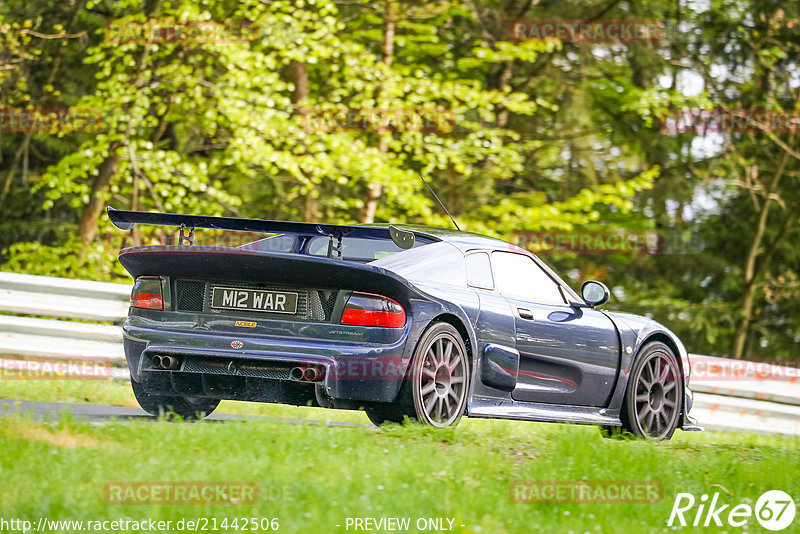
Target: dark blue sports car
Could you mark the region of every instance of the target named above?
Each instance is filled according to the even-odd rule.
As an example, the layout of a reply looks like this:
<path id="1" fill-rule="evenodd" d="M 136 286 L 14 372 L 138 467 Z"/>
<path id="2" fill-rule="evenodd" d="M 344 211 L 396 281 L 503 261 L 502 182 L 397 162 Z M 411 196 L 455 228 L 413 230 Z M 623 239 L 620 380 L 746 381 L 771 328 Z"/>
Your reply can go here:
<path id="1" fill-rule="evenodd" d="M 121 211 L 108 208 L 109 216 L 117 227 L 130 230 L 136 223 L 180 226 L 179 244 L 122 249 L 119 260 L 135 280 L 128 319 L 124 324 L 125 350 L 135 395 L 143 408 L 153 414 L 173 412 L 187 418 L 209 414 L 225 399 L 364 410 L 375 424 L 410 420 L 441 427 L 457 424 L 461 416 L 597 424 L 609 435 L 627 433 L 654 440 L 669 439 L 676 428 L 699 430 L 688 414 L 693 400 L 687 384 L 690 369 L 686 350 L 676 336 L 662 325 L 642 317 L 596 309 L 610 298 L 608 289 L 598 281 L 585 282 L 579 296 L 538 258 L 526 250 L 495 239 L 459 231 L 413 226 L 352 226 Z M 195 228 L 257 232 L 270 236 L 238 248 L 193 245 Z"/>

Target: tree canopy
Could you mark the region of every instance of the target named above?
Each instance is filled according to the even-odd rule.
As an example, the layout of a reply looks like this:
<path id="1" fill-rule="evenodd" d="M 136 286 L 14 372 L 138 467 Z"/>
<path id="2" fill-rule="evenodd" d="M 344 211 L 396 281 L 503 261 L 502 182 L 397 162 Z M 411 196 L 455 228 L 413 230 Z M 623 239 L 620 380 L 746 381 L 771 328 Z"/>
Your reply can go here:
<path id="1" fill-rule="evenodd" d="M 721 2 L 647 1 L 345 0 L 5 0 L 0 6 L 0 269 L 31 273 L 113 280 L 126 276 L 115 261 L 114 232 L 103 212 L 106 205 L 129 209 L 327 222 L 402 222 L 446 226 L 451 224 L 421 181 L 429 181 L 463 229 L 513 240 L 519 232 L 658 233 L 664 244 L 654 254 L 561 252 L 540 255 L 575 286 L 585 279 L 601 279 L 613 289 L 612 307 L 652 316 L 680 334 L 692 352 L 740 357 L 790 356 L 800 340 L 799 220 L 800 6 L 772 1 L 736 0 Z M 663 30 L 654 38 L 585 40 L 554 36 L 514 38 L 513 21 L 579 21 L 644 21 Z M 720 109 L 741 117 L 767 111 L 779 120 L 725 129 L 707 118 Z M 144 228 L 133 239 L 144 244 L 157 237 Z M 686 117 L 697 118 L 688 129 L 668 128 Z"/>

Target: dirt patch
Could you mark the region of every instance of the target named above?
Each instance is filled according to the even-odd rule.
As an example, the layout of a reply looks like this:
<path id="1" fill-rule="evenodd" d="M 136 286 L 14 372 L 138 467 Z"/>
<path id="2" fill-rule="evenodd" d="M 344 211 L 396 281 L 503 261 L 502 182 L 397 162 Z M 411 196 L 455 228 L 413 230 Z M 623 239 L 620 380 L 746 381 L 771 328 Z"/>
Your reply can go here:
<path id="1" fill-rule="evenodd" d="M 532 443 L 523 440 L 522 444 L 523 448 L 510 448 L 509 451 L 515 465 L 516 466 L 535 460 L 539 455 L 538 451 Z"/>
<path id="2" fill-rule="evenodd" d="M 99 440 L 90 436 L 79 434 L 67 429 L 54 430 L 44 426 L 25 426 L 17 428 L 15 433 L 27 440 L 56 446 L 62 448 L 69 449 L 81 447 L 85 448 L 104 447 L 111 446 L 113 443 L 106 440 Z"/>

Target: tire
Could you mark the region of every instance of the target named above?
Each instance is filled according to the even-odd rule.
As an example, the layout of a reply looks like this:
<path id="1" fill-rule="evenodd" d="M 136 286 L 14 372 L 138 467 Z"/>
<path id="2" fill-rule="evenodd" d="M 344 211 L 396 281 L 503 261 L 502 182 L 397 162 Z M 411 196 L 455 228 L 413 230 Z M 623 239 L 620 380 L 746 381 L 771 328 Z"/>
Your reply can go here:
<path id="1" fill-rule="evenodd" d="M 403 423 L 405 419 L 406 414 L 394 404 L 388 404 L 384 406 L 378 406 L 366 407 L 365 410 L 367 416 L 372 423 L 377 426 L 381 426 L 388 423 Z"/>
<path id="2" fill-rule="evenodd" d="M 365 409 L 370 421 L 379 426 L 386 423 L 401 423 L 407 419 L 428 426 L 444 427 L 457 425 L 466 408 L 470 368 L 467 350 L 460 333 L 449 323 L 438 322 L 432 324 L 425 332 L 418 342 L 405 379 L 395 402 L 390 404 L 373 405 Z"/>
<path id="3" fill-rule="evenodd" d="M 640 352 L 632 368 L 622 408 L 623 429 L 637 438 L 655 441 L 669 440 L 680 423 L 683 403 L 683 390 L 678 359 L 668 346 L 660 342 L 653 342 L 646 345 Z"/>
<path id="4" fill-rule="evenodd" d="M 156 395 L 145 391 L 143 385 L 131 379 L 132 388 L 137 401 L 142 408 L 151 415 L 156 416 L 175 414 L 186 420 L 201 419 L 211 414 L 219 404 L 221 400 L 198 397 Z"/>

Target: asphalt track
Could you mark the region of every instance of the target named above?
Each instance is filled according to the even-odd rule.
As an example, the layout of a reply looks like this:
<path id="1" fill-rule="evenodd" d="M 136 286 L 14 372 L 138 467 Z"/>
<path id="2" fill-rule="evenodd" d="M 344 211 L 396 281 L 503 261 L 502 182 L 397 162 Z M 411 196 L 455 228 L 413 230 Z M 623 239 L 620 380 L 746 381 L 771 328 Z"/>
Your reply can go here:
<path id="1" fill-rule="evenodd" d="M 88 404 L 77 404 L 36 401 L 25 401 L 10 399 L 0 399 L 0 417 L 8 417 L 14 415 L 22 415 L 38 421 L 56 422 L 65 416 L 77 421 L 100 423 L 140 421 L 160 421 L 141 409 L 137 408 Z M 242 420 L 318 425 L 324 423 L 318 420 L 250 415 L 218 414 L 214 413 L 204 420 L 220 422 Z M 325 425 L 340 427 L 372 427 L 372 425 L 347 422 L 325 421 Z"/>

